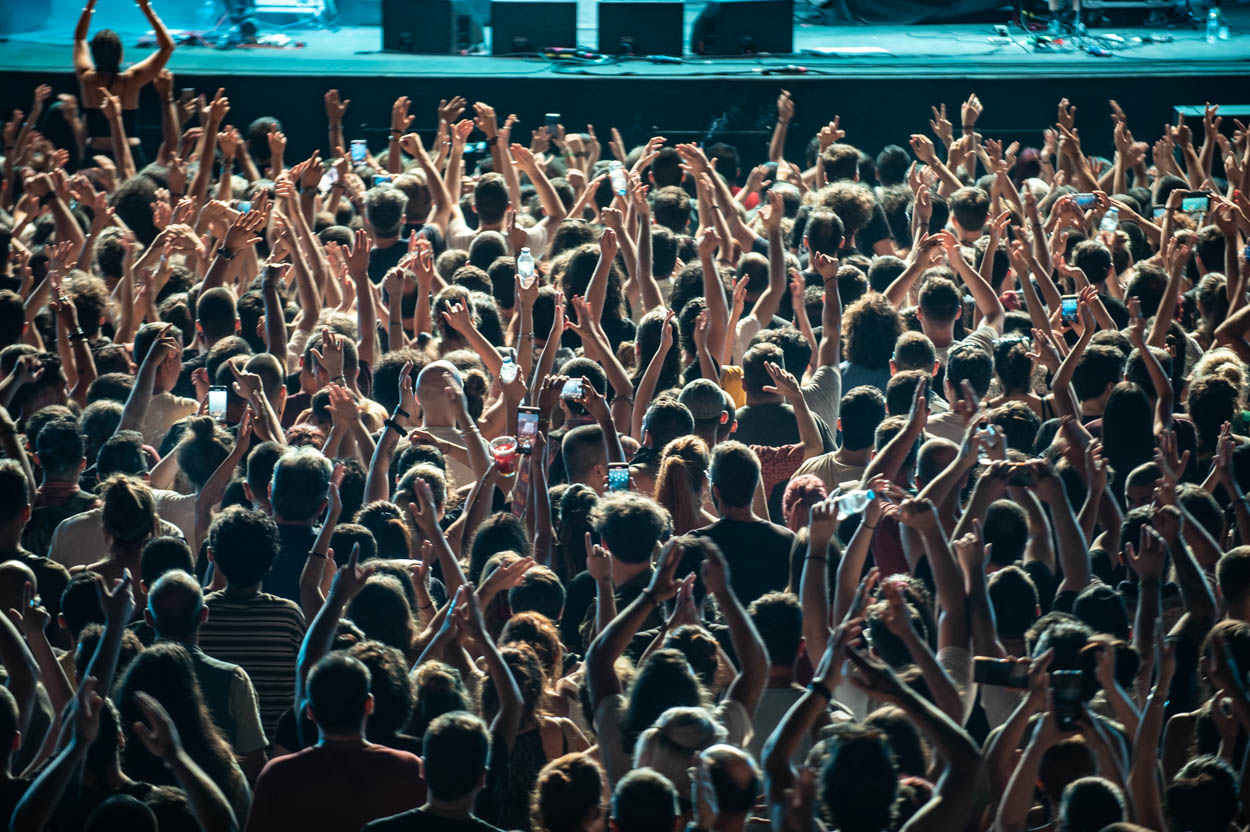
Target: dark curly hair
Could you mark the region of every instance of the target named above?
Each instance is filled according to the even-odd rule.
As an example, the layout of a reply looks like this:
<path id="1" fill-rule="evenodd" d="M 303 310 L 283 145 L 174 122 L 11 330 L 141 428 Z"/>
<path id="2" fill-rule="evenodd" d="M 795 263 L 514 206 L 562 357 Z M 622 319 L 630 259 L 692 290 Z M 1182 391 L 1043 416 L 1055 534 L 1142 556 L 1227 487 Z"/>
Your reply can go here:
<path id="1" fill-rule="evenodd" d="M 894 345 L 904 328 L 902 318 L 895 306 L 882 294 L 870 291 L 849 307 L 844 314 L 843 333 L 847 357 L 852 363 L 871 369 L 886 369 L 893 354 Z"/>

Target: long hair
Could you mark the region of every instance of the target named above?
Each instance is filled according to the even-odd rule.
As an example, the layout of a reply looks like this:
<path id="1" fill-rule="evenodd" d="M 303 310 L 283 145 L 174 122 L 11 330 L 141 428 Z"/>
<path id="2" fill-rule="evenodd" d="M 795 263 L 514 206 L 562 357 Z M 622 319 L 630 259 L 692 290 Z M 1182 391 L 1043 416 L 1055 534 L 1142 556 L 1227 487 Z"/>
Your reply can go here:
<path id="1" fill-rule="evenodd" d="M 234 805 L 234 796 L 245 792 L 246 785 L 229 745 L 213 722 L 196 677 L 190 655 L 185 647 L 174 643 L 160 642 L 142 651 L 130 664 L 119 682 L 113 697 L 118 706 L 120 721 L 126 740 L 121 759 L 125 772 L 136 779 L 161 785 L 179 785 L 162 760 L 152 755 L 134 732 L 133 724 L 145 720 L 135 698 L 135 693 L 144 692 L 156 699 L 168 713 L 188 754 L 223 790 Z"/>
<path id="2" fill-rule="evenodd" d="M 696 677 L 683 653 L 673 648 L 662 648 L 650 654 L 639 669 L 630 688 L 628 703 L 622 723 L 624 751 L 632 755 L 637 738 L 671 707 L 704 705 L 704 689 Z"/>
<path id="3" fill-rule="evenodd" d="M 128 547 L 141 547 L 146 540 L 155 535 L 158 527 L 158 517 L 153 492 L 142 480 L 117 473 L 108 479 L 100 488 L 103 504 L 101 521 L 106 537 L 113 546 Z"/>
<path id="4" fill-rule="evenodd" d="M 706 485 L 710 456 L 706 442 L 697 436 L 689 435 L 672 440 L 664 447 L 654 493 L 654 499 L 671 513 L 674 534 L 684 534 L 706 525 L 701 512 L 702 498 Z"/>

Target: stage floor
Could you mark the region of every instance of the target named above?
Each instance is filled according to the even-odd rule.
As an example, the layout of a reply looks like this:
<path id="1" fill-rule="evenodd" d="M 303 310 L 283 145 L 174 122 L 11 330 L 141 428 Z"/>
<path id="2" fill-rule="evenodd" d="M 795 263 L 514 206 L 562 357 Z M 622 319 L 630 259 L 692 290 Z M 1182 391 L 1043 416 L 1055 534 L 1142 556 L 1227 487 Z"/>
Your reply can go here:
<path id="1" fill-rule="evenodd" d="M 1092 29 L 1091 36 L 1119 35 L 1126 42 L 1121 46 L 1103 40 L 1113 55 L 1097 58 L 1068 43 L 1051 52 L 1034 51 L 1024 30 L 1010 26 L 1008 39 L 995 38 L 991 23 L 901 26 L 859 25 L 834 26 L 799 23 L 795 25 L 795 56 L 711 58 L 687 57 L 679 64 L 656 64 L 638 59 L 600 64 L 549 61 L 535 58 L 381 53 L 380 27 L 345 26 L 333 31 L 293 28 L 284 31 L 303 48 L 250 47 L 226 51 L 200 46 L 179 46 L 169 66 L 177 75 L 441 77 L 528 77 L 567 74 L 669 78 L 756 76 L 774 74 L 787 65 L 805 66 L 808 76 L 898 78 L 1122 77 L 1148 75 L 1250 75 L 1250 6 L 1228 8 L 1231 39 L 1208 45 L 1201 30 L 1122 27 Z M 69 68 L 73 17 L 54 15 L 58 26 L 12 36 L 0 45 L 0 71 L 65 73 Z M 122 17 L 97 15 L 95 24 L 120 30 L 130 56 L 144 21 L 132 14 Z M 579 0 L 579 43 L 592 47 L 597 43 L 595 5 L 591 0 Z M 1170 35 L 1170 43 L 1132 43 L 1134 37 Z M 690 1 L 686 5 L 687 43 L 690 25 L 701 5 Z M 807 49 L 846 50 L 836 55 L 803 54 Z"/>

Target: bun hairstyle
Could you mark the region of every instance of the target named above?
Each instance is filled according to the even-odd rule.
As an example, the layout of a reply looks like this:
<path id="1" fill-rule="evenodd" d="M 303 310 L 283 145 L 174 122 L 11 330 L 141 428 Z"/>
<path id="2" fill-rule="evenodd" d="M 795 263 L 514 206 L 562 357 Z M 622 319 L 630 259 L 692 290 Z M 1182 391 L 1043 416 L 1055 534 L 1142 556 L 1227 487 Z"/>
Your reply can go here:
<path id="1" fill-rule="evenodd" d="M 484 408 L 485 399 L 489 388 L 489 383 L 485 374 L 477 369 L 469 369 L 462 374 L 462 387 L 469 415 L 475 419 L 479 418 Z"/>
<path id="2" fill-rule="evenodd" d="M 672 440 L 664 447 L 654 493 L 655 500 L 671 512 L 674 534 L 684 534 L 705 525 L 700 512 L 702 495 L 705 487 L 710 461 L 710 455 L 706 442 L 697 436 L 689 435 Z"/>
<path id="3" fill-rule="evenodd" d="M 1009 394 L 1014 393 L 1029 392 L 1029 385 L 1033 362 L 1028 356 L 1031 342 L 1023 339 L 1003 339 L 1001 343 L 995 346 L 993 358 L 995 371 L 1001 381 L 1004 392 Z"/>
<path id="4" fill-rule="evenodd" d="M 796 532 L 808 526 L 810 508 L 828 496 L 824 483 L 817 476 L 810 474 L 804 474 L 793 477 L 783 493 L 782 504 L 782 513 L 788 528 Z"/>
<path id="5" fill-rule="evenodd" d="M 193 416 L 186 421 L 185 435 L 188 440 L 181 445 L 178 452 L 178 464 L 198 490 L 203 486 L 215 471 L 229 455 L 232 449 L 232 444 L 229 434 L 219 427 L 211 416 Z"/>
<path id="6" fill-rule="evenodd" d="M 157 532 L 158 516 L 152 491 L 142 480 L 121 474 L 110 477 L 101 487 L 100 493 L 103 500 L 102 517 L 102 526 L 108 540 L 114 545 L 131 546 L 141 544 Z"/>
<path id="7" fill-rule="evenodd" d="M 457 669 L 439 660 L 430 660 L 422 663 L 410 674 L 416 694 L 414 707 L 408 726 L 408 734 L 421 738 L 432 721 L 440 715 L 453 711 L 474 709 L 475 705 Z"/>
<path id="8" fill-rule="evenodd" d="M 531 797 L 530 816 L 532 829 L 542 832 L 580 832 L 585 828 L 587 821 L 597 819 L 604 811 L 603 792 L 606 778 L 600 764 L 589 755 L 579 752 L 565 755 L 549 762 L 539 773 Z"/>
<path id="9" fill-rule="evenodd" d="M 664 642 L 663 647 L 679 650 L 686 658 L 696 676 L 705 687 L 710 689 L 715 686 L 715 677 L 718 666 L 718 658 L 719 644 L 711 633 L 702 626 L 694 625 L 682 625 L 670 633 Z"/>

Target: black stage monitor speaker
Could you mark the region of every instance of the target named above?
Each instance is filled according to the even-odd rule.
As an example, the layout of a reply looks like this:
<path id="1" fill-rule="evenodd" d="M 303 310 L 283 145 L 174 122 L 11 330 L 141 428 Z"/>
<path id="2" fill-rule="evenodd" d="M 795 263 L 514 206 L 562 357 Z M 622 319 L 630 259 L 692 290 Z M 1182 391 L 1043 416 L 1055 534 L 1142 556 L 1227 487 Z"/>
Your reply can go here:
<path id="1" fill-rule="evenodd" d="M 603 0 L 597 3 L 599 40 L 598 48 L 601 53 L 613 55 L 654 55 L 681 56 L 683 43 L 683 3 L 678 0 Z"/>
<path id="2" fill-rule="evenodd" d="M 492 54 L 497 55 L 538 52 L 547 47 L 561 47 L 570 48 L 576 46 L 576 13 L 577 5 L 575 0 L 493 0 L 491 4 Z"/>
<path id="3" fill-rule="evenodd" d="M 482 25 L 463 0 L 382 0 L 382 37 L 384 50 L 429 54 L 450 54 L 483 42 Z"/>
<path id="4" fill-rule="evenodd" d="M 713 0 L 707 3 L 694 22 L 691 33 L 690 52 L 697 54 L 724 55 L 762 53 L 784 54 L 793 53 L 793 0 Z"/>

